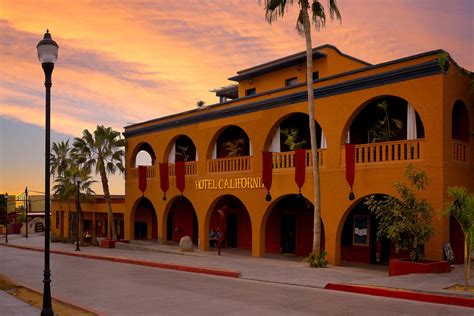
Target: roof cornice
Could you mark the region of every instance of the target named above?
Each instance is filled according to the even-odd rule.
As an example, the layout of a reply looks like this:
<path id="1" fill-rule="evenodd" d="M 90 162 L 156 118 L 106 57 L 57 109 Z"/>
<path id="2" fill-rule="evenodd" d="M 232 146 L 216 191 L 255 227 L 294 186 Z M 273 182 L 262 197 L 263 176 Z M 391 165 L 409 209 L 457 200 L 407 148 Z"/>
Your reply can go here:
<path id="1" fill-rule="evenodd" d="M 308 96 L 306 91 L 302 91 L 277 97 L 225 108 L 208 113 L 204 113 L 152 125 L 123 132 L 125 137 L 131 137 L 150 133 L 204 122 L 268 109 L 306 101 Z M 437 60 L 433 60 L 427 62 L 394 70 L 355 79 L 348 80 L 343 82 L 317 88 L 314 90 L 316 99 L 322 98 L 354 91 L 398 82 L 423 77 L 440 74 L 441 70 Z"/>

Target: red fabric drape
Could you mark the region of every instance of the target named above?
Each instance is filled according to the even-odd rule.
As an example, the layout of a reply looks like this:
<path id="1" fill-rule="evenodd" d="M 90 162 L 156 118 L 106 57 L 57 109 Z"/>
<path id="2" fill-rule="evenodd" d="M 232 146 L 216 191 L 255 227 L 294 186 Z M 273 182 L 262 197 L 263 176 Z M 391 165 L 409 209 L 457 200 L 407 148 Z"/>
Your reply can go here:
<path id="1" fill-rule="evenodd" d="M 166 193 L 169 188 L 169 180 L 168 163 L 164 162 L 166 163 L 161 163 L 159 164 L 160 174 L 160 186 L 165 196 L 166 194 Z"/>
<path id="2" fill-rule="evenodd" d="M 355 175 L 355 145 L 353 144 L 345 144 L 345 153 L 346 173 L 346 179 L 352 191 Z"/>
<path id="3" fill-rule="evenodd" d="M 182 194 L 185 188 L 185 163 L 181 161 L 176 161 L 175 164 L 176 185 L 177 188 Z"/>
<path id="4" fill-rule="evenodd" d="M 272 152 L 262 152 L 263 161 L 262 174 L 262 181 L 267 191 L 270 191 L 272 184 Z"/>
<path id="5" fill-rule="evenodd" d="M 147 181 L 146 177 L 147 171 L 147 167 L 145 166 L 138 166 L 138 175 L 139 177 L 138 186 L 142 193 L 144 193 L 147 187 Z"/>
<path id="6" fill-rule="evenodd" d="M 305 181 L 305 169 L 306 165 L 305 160 L 306 153 L 305 149 L 296 149 L 295 152 L 295 181 L 300 191 Z"/>

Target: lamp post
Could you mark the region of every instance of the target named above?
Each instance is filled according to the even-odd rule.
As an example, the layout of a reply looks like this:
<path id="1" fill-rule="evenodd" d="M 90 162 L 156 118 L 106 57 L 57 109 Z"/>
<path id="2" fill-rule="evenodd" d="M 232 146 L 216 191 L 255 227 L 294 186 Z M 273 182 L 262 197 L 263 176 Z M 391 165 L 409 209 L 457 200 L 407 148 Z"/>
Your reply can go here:
<path id="1" fill-rule="evenodd" d="M 29 208 L 28 199 L 28 190 L 26 186 L 25 191 L 25 214 L 26 212 L 25 220 L 26 234 L 26 238 L 28 238 L 28 206 Z"/>
<path id="2" fill-rule="evenodd" d="M 54 314 L 52 306 L 50 285 L 51 281 L 50 262 L 50 117 L 51 89 L 52 83 L 51 79 L 54 66 L 58 56 L 58 50 L 59 46 L 52 39 L 48 29 L 41 40 L 37 45 L 38 58 L 42 66 L 45 76 L 46 99 L 45 106 L 45 190 L 45 244 L 44 251 L 45 255 L 44 276 L 43 304 L 41 314 L 42 316 L 47 315 L 53 316 Z"/>
<path id="3" fill-rule="evenodd" d="M 77 174 L 75 178 L 76 186 L 76 194 L 77 192 L 76 198 L 77 218 L 76 217 L 77 223 L 77 230 L 76 247 L 75 251 L 80 251 L 80 246 L 79 248 L 80 240 L 80 222 L 81 218 L 80 213 L 80 200 L 79 202 L 80 196 L 80 191 L 81 177 L 78 175 Z"/>
<path id="4" fill-rule="evenodd" d="M 6 193 L 4 194 L 5 210 L 6 215 L 5 218 L 5 231 L 6 229 L 5 236 L 5 243 L 8 243 L 8 193 Z"/>

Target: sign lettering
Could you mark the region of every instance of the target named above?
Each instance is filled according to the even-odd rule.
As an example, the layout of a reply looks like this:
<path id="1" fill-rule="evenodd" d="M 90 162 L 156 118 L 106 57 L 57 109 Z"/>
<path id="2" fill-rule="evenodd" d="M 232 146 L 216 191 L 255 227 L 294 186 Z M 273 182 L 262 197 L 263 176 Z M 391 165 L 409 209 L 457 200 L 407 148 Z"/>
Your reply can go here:
<path id="1" fill-rule="evenodd" d="M 232 178 L 210 179 L 201 179 L 195 180 L 195 186 L 196 190 L 212 190 L 235 189 L 258 189 L 264 187 L 262 181 L 261 177 L 242 177 L 240 178 Z"/>

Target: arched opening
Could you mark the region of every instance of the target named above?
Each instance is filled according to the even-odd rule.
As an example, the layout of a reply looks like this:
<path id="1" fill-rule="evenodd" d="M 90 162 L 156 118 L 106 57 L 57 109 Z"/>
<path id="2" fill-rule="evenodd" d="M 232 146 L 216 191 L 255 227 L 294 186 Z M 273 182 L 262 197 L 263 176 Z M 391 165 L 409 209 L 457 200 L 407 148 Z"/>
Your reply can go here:
<path id="1" fill-rule="evenodd" d="M 171 147 L 168 157 L 168 162 L 173 163 L 177 161 L 182 161 L 187 162 L 196 161 L 198 160 L 198 156 L 195 145 L 191 138 L 185 135 L 180 135 L 175 141 Z"/>
<path id="2" fill-rule="evenodd" d="M 350 126 L 345 143 L 362 144 L 382 142 L 408 140 L 424 138 L 425 134 L 423 124 L 421 118 L 412 105 L 402 98 L 393 96 L 383 96 L 375 99 L 366 104 L 353 120 Z"/>
<path id="3" fill-rule="evenodd" d="M 452 110 L 452 138 L 460 141 L 469 142 L 469 114 L 465 105 L 463 102 L 458 100 L 455 103 Z"/>
<path id="4" fill-rule="evenodd" d="M 136 147 L 134 152 L 132 165 L 135 167 L 140 166 L 148 166 L 155 165 L 156 157 L 153 149 L 150 144 L 146 143 L 142 143 Z"/>
<path id="5" fill-rule="evenodd" d="M 178 197 L 173 201 L 171 206 L 167 215 L 167 233 L 166 231 L 167 240 L 173 242 L 179 242 L 183 236 L 190 236 L 194 244 L 198 244 L 198 222 L 196 214 L 193 206 L 191 202 L 185 197 Z"/>
<path id="6" fill-rule="evenodd" d="M 274 130 L 268 143 L 268 150 L 272 152 L 286 152 L 293 151 L 296 149 L 310 149 L 311 145 L 309 125 L 309 115 L 302 113 L 292 113 L 282 120 Z M 323 149 L 327 147 L 326 139 L 319 124 L 315 122 L 316 129 L 317 149 Z"/>
<path id="7" fill-rule="evenodd" d="M 395 245 L 388 239 L 380 234 L 378 230 L 378 221 L 375 215 L 371 213 L 365 204 L 366 197 L 363 197 L 351 208 L 346 217 L 344 223 L 341 233 L 341 259 L 343 263 L 352 262 L 388 265 L 390 258 L 395 258 L 409 257 L 408 251 L 401 251 L 397 252 Z M 382 199 L 386 195 L 379 194 L 375 195 L 377 199 Z"/>
<path id="8" fill-rule="evenodd" d="M 246 207 L 239 199 L 231 195 L 225 195 L 216 202 L 211 214 L 209 224 L 209 231 L 214 230 L 214 231 L 221 230 L 224 236 L 223 246 L 229 248 L 234 248 L 246 250 L 251 250 L 252 246 L 252 230 L 250 217 Z"/>
<path id="9" fill-rule="evenodd" d="M 212 155 L 212 159 L 221 158 L 235 157 L 246 156 L 252 156 L 252 151 L 251 146 L 249 138 L 243 129 L 237 126 L 230 126 L 223 130 L 216 140 Z"/>
<path id="10" fill-rule="evenodd" d="M 314 207 L 310 201 L 303 197 L 299 197 L 295 193 L 282 198 L 272 207 L 266 221 L 265 228 L 265 252 L 269 254 L 273 253 L 286 254 L 293 254 L 297 256 L 306 256 L 312 251 Z M 323 223 L 321 223 L 321 248 L 324 249 L 325 245 L 325 236 Z"/>
<path id="11" fill-rule="evenodd" d="M 144 197 L 143 196 L 137 204 L 133 213 L 133 238 L 137 240 L 149 239 L 149 240 L 158 238 L 157 227 L 158 229 L 158 224 L 157 217 L 154 206 L 150 200 Z"/>

